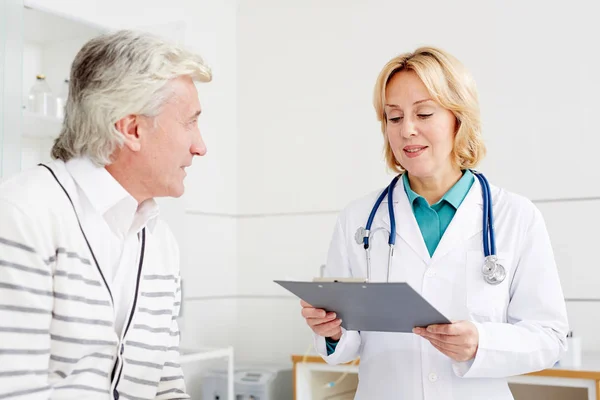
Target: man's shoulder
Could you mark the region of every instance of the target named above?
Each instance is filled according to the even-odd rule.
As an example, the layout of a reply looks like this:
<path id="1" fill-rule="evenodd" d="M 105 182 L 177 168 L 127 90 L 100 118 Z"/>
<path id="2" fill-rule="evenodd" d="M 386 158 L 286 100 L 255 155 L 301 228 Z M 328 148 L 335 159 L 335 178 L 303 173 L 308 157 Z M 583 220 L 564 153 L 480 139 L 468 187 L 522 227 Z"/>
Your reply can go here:
<path id="1" fill-rule="evenodd" d="M 156 217 L 155 225 L 153 229 L 153 235 L 158 238 L 162 241 L 165 241 L 171 244 L 171 242 L 176 242 L 175 236 L 169 226 L 164 219 L 159 216 Z"/>
<path id="2" fill-rule="evenodd" d="M 45 208 L 51 205 L 58 197 L 62 193 L 63 196 L 62 190 L 54 178 L 52 174 L 47 168 L 40 166 L 36 166 L 25 170 L 13 176 L 7 178 L 0 181 L 0 199 L 6 202 L 18 205 L 22 208 Z M 48 164 L 55 174 L 62 175 L 66 172 L 63 161 L 56 161 Z"/>
<path id="3" fill-rule="evenodd" d="M 156 219 L 155 224 L 152 230 L 152 235 L 155 239 L 154 243 L 160 243 L 160 248 L 165 251 L 169 254 L 175 254 L 178 256 L 179 251 L 179 247 L 175 236 L 167 223 L 159 216 Z"/>

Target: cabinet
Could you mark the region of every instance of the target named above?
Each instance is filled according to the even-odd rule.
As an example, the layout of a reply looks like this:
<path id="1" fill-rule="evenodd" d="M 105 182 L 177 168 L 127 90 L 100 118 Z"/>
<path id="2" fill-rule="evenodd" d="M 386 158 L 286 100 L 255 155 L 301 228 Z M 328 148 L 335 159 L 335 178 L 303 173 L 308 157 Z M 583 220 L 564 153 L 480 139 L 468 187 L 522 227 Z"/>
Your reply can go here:
<path id="1" fill-rule="evenodd" d="M 68 79 L 71 63 L 77 52 L 86 41 L 97 35 L 103 33 L 105 29 L 56 15 L 24 5 L 23 0 L 7 0 L 0 3 L 0 101 L 0 177 L 9 176 L 38 163 L 48 161 L 51 147 L 62 126 L 62 118 L 58 118 L 55 113 L 44 115 L 29 110 L 28 93 L 35 82 L 37 74 L 44 74 L 54 96 L 58 94 L 65 79 Z"/>
<path id="2" fill-rule="evenodd" d="M 34 112 L 28 108 L 28 94 L 36 79 L 36 75 L 43 74 L 54 96 L 59 94 L 65 79 L 69 78 L 71 64 L 79 49 L 89 40 L 103 33 L 113 31 L 114 27 L 98 25 L 72 15 L 68 17 L 59 12 L 55 13 L 49 8 L 41 9 L 40 5 L 47 7 L 51 4 L 30 0 L 1 0 L 0 5 L 0 177 L 6 177 L 42 162 L 49 162 L 51 148 L 62 127 L 62 120 L 55 112 L 45 116 Z M 182 22 L 173 21 L 151 26 L 126 25 L 119 28 L 133 28 L 154 33 L 177 43 L 182 43 L 186 28 Z"/>
<path id="3" fill-rule="evenodd" d="M 65 81 L 69 78 L 71 64 L 79 49 L 89 40 L 105 32 L 105 29 L 85 23 L 55 15 L 51 13 L 29 7 L 23 7 L 23 67 L 22 90 L 22 120 L 20 162 L 20 168 L 25 169 L 33 166 L 40 162 L 46 162 L 50 160 L 50 151 L 54 140 L 60 132 L 62 125 L 62 119 L 57 109 L 61 107 L 53 101 L 61 92 Z M 37 74 L 44 74 L 53 96 L 49 115 L 43 115 L 30 110 L 27 97 L 31 88 L 35 83 Z"/>

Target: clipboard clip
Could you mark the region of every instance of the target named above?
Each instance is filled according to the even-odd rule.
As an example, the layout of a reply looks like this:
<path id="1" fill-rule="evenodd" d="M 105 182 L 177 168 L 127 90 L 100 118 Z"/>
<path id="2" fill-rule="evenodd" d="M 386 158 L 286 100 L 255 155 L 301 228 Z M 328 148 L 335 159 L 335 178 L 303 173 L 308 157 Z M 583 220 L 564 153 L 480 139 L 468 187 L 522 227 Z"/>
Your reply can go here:
<path id="1" fill-rule="evenodd" d="M 344 283 L 365 283 L 368 281 L 364 278 L 356 277 L 315 277 L 314 279 L 313 277 L 313 282 L 324 282 L 333 283 L 337 282 Z"/>

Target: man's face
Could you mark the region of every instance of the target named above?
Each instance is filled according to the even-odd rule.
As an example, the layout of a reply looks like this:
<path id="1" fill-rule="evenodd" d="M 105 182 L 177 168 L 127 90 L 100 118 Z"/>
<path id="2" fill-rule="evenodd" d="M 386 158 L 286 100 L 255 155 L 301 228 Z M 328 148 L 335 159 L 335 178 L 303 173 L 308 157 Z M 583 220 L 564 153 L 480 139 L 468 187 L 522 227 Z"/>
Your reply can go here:
<path id="1" fill-rule="evenodd" d="M 172 96 L 164 106 L 159 115 L 154 118 L 149 118 L 141 124 L 146 128 L 146 133 L 140 137 L 141 150 L 139 155 L 144 169 L 148 172 L 145 186 L 151 197 L 180 197 L 184 192 L 184 186 L 183 181 L 186 175 L 185 168 L 190 166 L 194 156 L 202 156 L 206 154 L 206 147 L 201 136 L 198 125 L 198 120 L 201 110 L 196 88 L 191 78 L 187 77 L 178 77 L 168 83 Z"/>

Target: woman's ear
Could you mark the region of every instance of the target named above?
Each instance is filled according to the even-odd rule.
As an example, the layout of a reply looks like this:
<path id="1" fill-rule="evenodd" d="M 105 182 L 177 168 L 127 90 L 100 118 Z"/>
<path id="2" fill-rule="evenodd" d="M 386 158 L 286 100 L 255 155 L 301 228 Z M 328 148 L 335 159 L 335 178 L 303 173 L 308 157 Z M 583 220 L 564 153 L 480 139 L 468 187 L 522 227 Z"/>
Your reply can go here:
<path id="1" fill-rule="evenodd" d="M 119 120 L 115 124 L 115 128 L 123 135 L 124 139 L 124 145 L 132 151 L 136 152 L 141 149 L 141 139 L 139 133 L 139 117 L 135 115 L 131 114 Z"/>
<path id="2" fill-rule="evenodd" d="M 455 117 L 455 128 L 454 133 L 455 137 L 456 135 L 460 129 L 461 125 L 461 122 L 459 118 L 457 117 Z"/>

